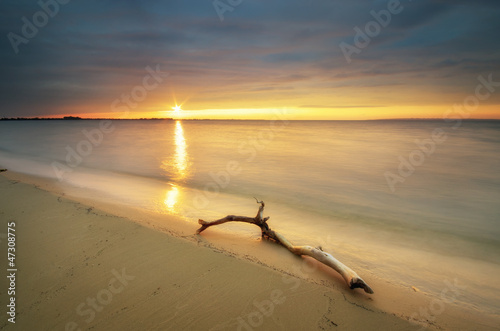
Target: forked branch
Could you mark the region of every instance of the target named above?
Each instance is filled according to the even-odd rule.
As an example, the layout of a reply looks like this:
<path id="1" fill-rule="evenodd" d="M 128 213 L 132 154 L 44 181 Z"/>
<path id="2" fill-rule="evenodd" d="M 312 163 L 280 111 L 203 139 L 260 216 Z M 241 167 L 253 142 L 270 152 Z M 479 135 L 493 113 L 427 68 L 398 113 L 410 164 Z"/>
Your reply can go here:
<path id="1" fill-rule="evenodd" d="M 221 219 L 209 222 L 200 219 L 198 223 L 202 226 L 197 230 L 197 234 L 199 234 L 211 226 L 222 224 L 229 222 L 244 222 L 256 225 L 261 229 L 263 238 L 271 239 L 282 245 L 294 254 L 299 256 L 306 255 L 311 257 L 334 269 L 343 277 L 347 284 L 352 289 L 357 288 L 361 288 L 366 292 L 372 294 L 374 293 L 370 286 L 366 284 L 364 280 L 360 277 L 351 269 L 333 257 L 332 255 L 321 250 L 310 246 L 294 246 L 282 235 L 270 229 L 267 223 L 269 217 L 264 218 L 263 214 L 265 202 L 256 200 L 260 205 L 257 215 L 253 218 L 244 216 L 229 215 Z"/>

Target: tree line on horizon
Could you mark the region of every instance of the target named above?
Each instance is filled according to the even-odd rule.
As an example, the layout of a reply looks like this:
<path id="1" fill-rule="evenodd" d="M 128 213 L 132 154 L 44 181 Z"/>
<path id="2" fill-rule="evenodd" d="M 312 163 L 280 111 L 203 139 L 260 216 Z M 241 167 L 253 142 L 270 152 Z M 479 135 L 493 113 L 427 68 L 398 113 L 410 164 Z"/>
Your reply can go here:
<path id="1" fill-rule="evenodd" d="M 0 121 L 7 121 L 28 120 L 173 120 L 173 118 L 149 118 L 127 119 L 105 118 L 83 118 L 75 116 L 67 116 L 63 117 L 59 117 L 61 118 L 53 117 L 10 117 L 12 118 L 4 117 L 0 118 Z"/>

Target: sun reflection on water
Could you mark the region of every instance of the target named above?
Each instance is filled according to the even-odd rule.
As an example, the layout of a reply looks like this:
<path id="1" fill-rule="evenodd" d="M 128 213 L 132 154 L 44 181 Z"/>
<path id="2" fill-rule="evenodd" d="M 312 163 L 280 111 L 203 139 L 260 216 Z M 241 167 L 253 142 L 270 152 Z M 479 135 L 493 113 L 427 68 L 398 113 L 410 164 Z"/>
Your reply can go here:
<path id="1" fill-rule="evenodd" d="M 178 187 L 174 184 L 173 183 L 171 189 L 167 191 L 165 200 L 164 201 L 165 205 L 169 211 L 174 211 L 175 209 L 175 205 L 177 204 L 179 196 L 179 191 Z"/>
<path id="2" fill-rule="evenodd" d="M 190 167 L 189 156 L 187 152 L 187 145 L 181 121 L 176 121 L 175 126 L 174 140 L 175 152 L 173 156 L 167 158 L 163 163 L 162 168 L 173 175 L 172 180 L 175 182 L 181 182 L 187 179 L 190 175 Z M 166 193 L 164 203 L 169 212 L 176 212 L 176 205 L 178 204 L 180 195 L 180 186 L 174 183 L 170 183 L 171 187 Z"/>
<path id="3" fill-rule="evenodd" d="M 174 158 L 174 168 L 177 173 L 176 180 L 182 180 L 188 177 L 188 161 L 187 146 L 182 125 L 180 121 L 176 121 L 175 134 L 175 138 L 174 142 L 176 148 Z"/>

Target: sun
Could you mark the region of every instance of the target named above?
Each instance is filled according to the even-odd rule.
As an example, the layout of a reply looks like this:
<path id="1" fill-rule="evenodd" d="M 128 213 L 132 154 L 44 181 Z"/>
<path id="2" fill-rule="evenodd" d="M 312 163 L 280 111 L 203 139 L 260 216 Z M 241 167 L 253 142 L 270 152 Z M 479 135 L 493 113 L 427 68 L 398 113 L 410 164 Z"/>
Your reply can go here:
<path id="1" fill-rule="evenodd" d="M 181 110 L 181 105 L 177 105 L 171 108 L 176 112 L 180 112 L 182 109 Z"/>

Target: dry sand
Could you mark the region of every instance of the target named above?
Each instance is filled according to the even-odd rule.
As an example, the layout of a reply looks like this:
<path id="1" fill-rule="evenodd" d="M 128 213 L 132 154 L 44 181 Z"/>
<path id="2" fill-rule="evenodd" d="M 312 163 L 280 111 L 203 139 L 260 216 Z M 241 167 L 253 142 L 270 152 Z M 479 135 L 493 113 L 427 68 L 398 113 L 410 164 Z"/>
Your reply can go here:
<path id="1" fill-rule="evenodd" d="M 2 266 L 6 270 L 7 244 L 7 223 L 16 222 L 16 312 L 15 325 L 7 321 L 8 280 L 4 276 L 0 283 L 1 305 L 4 311 L 0 320 L 0 329 L 16 330 L 258 330 L 420 330 L 423 326 L 408 322 L 411 312 L 430 305 L 424 298 L 415 299 L 416 292 L 411 289 L 396 293 L 382 282 L 371 278 L 376 292 L 373 296 L 348 289 L 339 277 L 317 266 L 311 271 L 305 270 L 303 259 L 295 257 L 277 245 L 266 243 L 259 244 L 257 254 L 268 254 L 282 261 L 282 267 L 270 267 L 270 263 L 215 247 L 212 242 L 224 239 L 224 235 L 208 231 L 205 237 L 193 235 L 196 225 L 185 226 L 183 230 L 171 230 L 146 221 L 132 212 L 111 213 L 107 210 L 96 208 L 97 204 L 77 202 L 47 191 L 39 187 L 21 182 L 15 174 L 8 172 L 0 176 L 0 223 Z M 453 309 L 447 309 L 427 327 L 434 329 L 493 329 L 492 325 L 481 325 L 470 316 L 461 314 L 461 320 Z M 323 278 L 309 281 L 300 276 L 300 272 L 322 274 Z M 172 219 L 170 224 L 179 226 L 179 220 Z M 396 307 L 405 307 L 406 312 L 397 311 Z"/>

